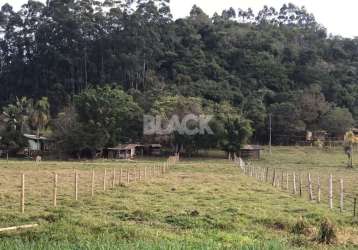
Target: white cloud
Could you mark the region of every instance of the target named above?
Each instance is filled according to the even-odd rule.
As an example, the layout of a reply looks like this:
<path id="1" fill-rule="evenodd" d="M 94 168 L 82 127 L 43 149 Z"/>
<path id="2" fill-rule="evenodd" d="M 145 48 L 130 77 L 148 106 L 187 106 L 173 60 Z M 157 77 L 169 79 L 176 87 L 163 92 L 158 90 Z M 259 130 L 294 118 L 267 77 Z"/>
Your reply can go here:
<path id="1" fill-rule="evenodd" d="M 211 0 L 171 0 L 171 9 L 175 18 L 184 17 L 188 15 L 192 6 L 196 4 L 211 16 L 215 12 L 220 12 L 224 9 L 231 7 L 245 9 L 249 7 L 253 8 L 256 11 L 260 9 L 265 5 L 273 6 L 276 8 L 280 8 L 284 3 L 291 2 L 300 6 L 306 6 L 309 12 L 311 12 L 315 15 L 317 20 L 327 28 L 330 33 L 336 34 L 348 37 L 353 37 L 358 36 L 358 32 L 354 25 L 358 23 L 358 16 L 356 12 L 358 8 L 358 0 L 343 0 L 339 1 L 335 0 L 261 0 L 221 0 L 217 1 Z M 14 7 L 19 8 L 26 0 L 0 0 L 0 5 L 1 5 L 9 1 Z"/>

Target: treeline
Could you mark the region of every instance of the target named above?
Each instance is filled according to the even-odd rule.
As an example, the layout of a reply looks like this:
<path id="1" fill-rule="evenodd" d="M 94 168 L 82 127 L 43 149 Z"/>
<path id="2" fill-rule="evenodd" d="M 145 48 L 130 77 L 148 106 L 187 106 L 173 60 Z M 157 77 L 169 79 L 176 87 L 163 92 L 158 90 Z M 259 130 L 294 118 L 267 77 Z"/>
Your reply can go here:
<path id="1" fill-rule="evenodd" d="M 146 114 L 151 111 L 157 100 L 164 96 L 196 97 L 209 103 L 226 103 L 233 107 L 244 120 L 249 120 L 254 142 L 267 142 L 268 115 L 272 115 L 273 132 L 277 143 L 285 142 L 282 136 L 292 136 L 307 130 L 326 129 L 333 135 L 341 133 L 353 126 L 358 118 L 357 88 L 358 72 L 358 40 L 327 36 L 326 29 L 317 23 L 313 15 L 303 8 L 288 4 L 277 10 L 266 6 L 256 14 L 250 9 L 244 10 L 234 7 L 210 17 L 195 5 L 187 18 L 173 20 L 167 1 L 161 0 L 116 1 L 68 0 L 48 0 L 46 4 L 31 0 L 16 12 L 8 3 L 1 8 L 0 17 L 0 102 L 3 107 L 15 102 L 16 97 L 26 96 L 35 100 L 47 96 L 50 106 L 49 113 L 54 119 L 68 107 L 74 107 L 75 98 L 92 86 L 102 87 L 109 84 L 129 94 L 137 106 Z M 121 142 L 133 135 L 115 137 Z"/>
<path id="2" fill-rule="evenodd" d="M 177 96 L 162 96 L 156 100 L 148 114 L 160 117 L 160 124 L 154 126 L 154 130 L 149 134 L 144 134 L 144 110 L 134 101 L 132 97 L 118 87 L 106 86 L 86 89 L 80 94 L 74 96 L 73 102 L 53 119 L 50 114 L 50 108 L 47 97 L 35 102 L 31 99 L 24 97 L 4 107 L 0 122 L 6 125 L 0 131 L 0 148 L 15 154 L 22 148 L 27 148 L 27 142 L 24 137 L 24 133 L 34 134 L 39 138 L 44 135 L 53 140 L 57 145 L 56 151 L 63 156 L 75 156 L 79 158 L 83 155 L 94 158 L 98 154 L 102 155 L 107 148 L 116 146 L 120 143 L 160 143 L 169 148 L 174 152 L 183 152 L 190 156 L 196 153 L 201 149 L 209 149 L 218 148 L 230 153 L 237 153 L 243 143 L 247 143 L 252 133 L 250 121 L 244 118 L 237 109 L 225 101 L 219 104 L 200 98 Z M 188 115 L 199 117 L 204 117 L 206 113 L 211 115 L 205 124 L 198 119 L 191 118 L 182 126 L 190 132 L 181 131 L 181 125 L 175 124 L 181 122 Z M 175 130 L 164 133 L 160 133 L 162 129 L 166 130 L 170 126 Z M 175 116 L 177 120 L 172 123 L 171 118 Z M 197 130 L 202 127 L 202 131 Z"/>

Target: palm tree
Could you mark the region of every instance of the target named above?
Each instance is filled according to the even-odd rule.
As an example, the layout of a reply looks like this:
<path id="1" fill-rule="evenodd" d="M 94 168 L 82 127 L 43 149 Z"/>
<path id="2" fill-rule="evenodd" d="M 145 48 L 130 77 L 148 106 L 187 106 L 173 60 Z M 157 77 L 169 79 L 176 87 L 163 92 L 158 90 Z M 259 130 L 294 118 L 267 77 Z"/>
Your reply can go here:
<path id="1" fill-rule="evenodd" d="M 3 108 L 3 112 L 0 116 L 1 121 L 4 125 L 3 131 L 1 131 L 1 144 L 7 147 L 7 155 L 10 148 L 18 148 L 24 146 L 26 142 L 23 137 L 23 133 L 25 132 L 28 127 L 29 115 L 32 108 L 32 100 L 25 97 L 20 98 L 16 98 L 16 102 L 7 106 Z"/>
<path id="2" fill-rule="evenodd" d="M 36 130 L 36 134 L 38 141 L 38 145 L 40 145 L 40 132 L 46 127 L 49 122 L 50 117 L 49 112 L 50 106 L 47 97 L 43 97 L 35 103 L 33 107 L 33 111 L 31 112 L 30 119 L 31 126 Z"/>
<path id="3" fill-rule="evenodd" d="M 25 97 L 20 98 L 22 99 L 16 98 L 16 103 L 14 104 L 10 104 L 6 107 L 3 110 L 3 122 L 8 125 L 7 126 L 7 127 L 16 131 L 23 132 L 24 129 L 29 118 L 29 113 L 31 112 L 32 106 L 32 100 Z"/>

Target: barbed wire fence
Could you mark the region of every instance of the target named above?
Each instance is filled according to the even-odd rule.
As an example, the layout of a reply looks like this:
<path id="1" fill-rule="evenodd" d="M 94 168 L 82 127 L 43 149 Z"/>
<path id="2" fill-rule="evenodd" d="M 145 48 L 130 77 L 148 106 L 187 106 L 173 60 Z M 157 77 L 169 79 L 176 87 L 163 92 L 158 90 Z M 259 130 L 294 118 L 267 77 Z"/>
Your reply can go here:
<path id="1" fill-rule="evenodd" d="M 94 199 L 96 195 L 102 194 L 110 191 L 122 186 L 128 186 L 139 182 L 146 181 L 161 177 L 168 173 L 172 167 L 176 165 L 180 159 L 179 154 L 168 158 L 165 162 L 152 164 L 148 166 L 122 167 L 115 167 L 99 169 L 79 170 L 75 169 L 71 170 L 65 169 L 60 170 L 24 171 L 20 173 L 10 170 L 4 170 L 0 172 L 0 211 L 19 211 L 22 213 L 29 211 L 38 211 L 61 207 L 66 205 L 68 201 L 85 201 L 88 199 Z"/>
<path id="2" fill-rule="evenodd" d="M 348 176 L 341 174 L 324 174 L 316 172 L 287 170 L 282 168 L 275 168 L 256 166 L 249 164 L 244 164 L 240 158 L 234 156 L 234 163 L 239 166 L 242 172 L 247 176 L 255 179 L 260 182 L 268 184 L 280 190 L 288 193 L 296 197 L 300 197 L 316 204 L 326 204 L 330 210 L 341 213 L 341 214 L 348 213 L 354 217 L 354 218 L 358 216 L 358 209 L 357 205 L 358 197 L 358 184 L 354 176 Z"/>

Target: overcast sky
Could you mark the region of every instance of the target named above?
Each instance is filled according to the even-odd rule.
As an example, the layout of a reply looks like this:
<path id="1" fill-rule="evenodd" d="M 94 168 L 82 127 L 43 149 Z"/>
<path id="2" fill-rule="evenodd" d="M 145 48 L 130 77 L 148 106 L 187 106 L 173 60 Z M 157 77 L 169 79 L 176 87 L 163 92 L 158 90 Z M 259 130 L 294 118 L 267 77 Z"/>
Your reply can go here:
<path id="1" fill-rule="evenodd" d="M 171 0 L 171 10 L 175 18 L 183 17 L 187 16 L 190 11 L 191 7 L 195 4 L 202 8 L 207 14 L 212 15 L 215 11 L 219 13 L 224 9 L 231 7 L 245 9 L 249 7 L 253 8 L 256 11 L 261 9 L 265 5 L 273 6 L 278 9 L 285 3 L 290 2 L 300 6 L 306 6 L 309 12 L 314 14 L 318 22 L 322 24 L 327 28 L 329 33 L 333 33 L 335 35 L 341 35 L 345 37 L 353 37 L 358 36 L 358 29 L 353 27 L 358 24 L 358 16 L 356 12 L 358 11 L 358 0 L 301 0 L 225 0 Z M 18 8 L 27 0 L 0 0 L 0 5 L 8 2 L 15 7 Z"/>

